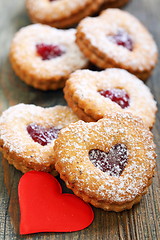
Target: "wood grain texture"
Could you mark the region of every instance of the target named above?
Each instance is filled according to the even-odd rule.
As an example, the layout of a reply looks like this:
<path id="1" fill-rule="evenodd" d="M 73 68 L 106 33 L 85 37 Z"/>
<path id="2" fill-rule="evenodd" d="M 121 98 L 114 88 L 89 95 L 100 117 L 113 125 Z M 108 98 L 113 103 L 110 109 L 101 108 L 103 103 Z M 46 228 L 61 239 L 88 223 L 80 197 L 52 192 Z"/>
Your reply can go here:
<path id="1" fill-rule="evenodd" d="M 130 210 L 121 213 L 107 212 L 94 208 L 95 215 L 95 219 L 91 226 L 81 231 L 70 233 L 53 233 L 35 234 L 21 237 L 18 233 L 19 229 L 19 207 L 17 195 L 17 188 L 18 182 L 22 174 L 4 160 L 0 162 L 0 240 L 19 240 L 23 239 L 44 240 L 48 239 L 57 240 L 67 240 L 71 239 L 76 240 L 147 240 L 156 240 L 160 239 L 160 205 L 159 179 L 160 167 L 159 159 L 160 155 L 160 114 L 158 111 L 156 123 L 153 129 L 155 140 L 157 147 L 157 166 L 153 183 L 148 192 L 143 198 L 141 202 Z M 51 91 L 43 92 L 32 88 L 26 85 L 16 77 L 10 65 L 8 58 L 8 53 L 11 40 L 15 32 L 21 27 L 30 24 L 30 20 L 27 16 L 23 0 L 0 0 L 0 14 L 1 18 L 0 25 L 0 113 L 10 106 L 22 102 L 28 104 L 33 103 L 42 106 L 52 106 L 58 104 L 66 105 L 62 91 Z M 143 22 L 153 35 L 160 48 L 160 30 L 159 26 L 160 20 L 160 0 L 133 0 L 124 8 L 137 17 Z M 159 105 L 160 103 L 160 63 L 156 68 L 152 76 L 147 82 Z M 68 191 L 63 182 L 62 183 L 64 191 Z"/>

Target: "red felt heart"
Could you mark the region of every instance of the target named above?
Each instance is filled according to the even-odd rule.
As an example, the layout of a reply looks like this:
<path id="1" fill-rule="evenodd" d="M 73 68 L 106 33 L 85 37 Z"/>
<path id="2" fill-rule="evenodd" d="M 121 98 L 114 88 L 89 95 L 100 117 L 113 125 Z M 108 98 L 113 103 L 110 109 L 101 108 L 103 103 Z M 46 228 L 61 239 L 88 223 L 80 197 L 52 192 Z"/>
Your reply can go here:
<path id="1" fill-rule="evenodd" d="M 91 224 L 93 220 L 94 216 L 92 209 L 89 205 L 79 198 L 72 194 L 62 194 L 62 190 L 60 185 L 56 178 L 51 175 L 47 173 L 43 172 L 30 171 L 22 176 L 19 183 L 18 190 L 20 206 L 21 217 L 20 224 L 20 234 L 27 234 L 39 232 L 68 232 L 77 231 L 85 228 Z"/>

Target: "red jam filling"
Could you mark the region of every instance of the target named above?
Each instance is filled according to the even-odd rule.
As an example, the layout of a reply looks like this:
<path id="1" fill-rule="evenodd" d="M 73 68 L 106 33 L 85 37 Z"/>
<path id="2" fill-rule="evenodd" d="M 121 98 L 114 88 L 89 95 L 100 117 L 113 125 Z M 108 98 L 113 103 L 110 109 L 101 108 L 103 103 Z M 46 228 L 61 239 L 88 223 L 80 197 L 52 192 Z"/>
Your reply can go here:
<path id="1" fill-rule="evenodd" d="M 126 31 L 121 29 L 121 30 L 118 31 L 117 34 L 112 36 L 113 35 L 108 36 L 108 37 L 113 43 L 117 43 L 116 44 L 124 47 L 131 51 L 133 50 L 133 41 L 131 37 Z"/>
<path id="2" fill-rule="evenodd" d="M 123 109 L 129 106 L 129 96 L 124 89 L 114 88 L 113 89 L 107 90 L 103 90 L 99 91 L 100 94 L 105 97 L 110 99 L 115 102 L 123 108 Z"/>
<path id="3" fill-rule="evenodd" d="M 27 126 L 27 130 L 32 139 L 36 142 L 42 145 L 43 146 L 44 146 L 51 142 L 58 137 L 58 134 L 61 129 L 56 127 L 46 128 L 43 127 L 34 123 L 31 124 Z"/>
<path id="4" fill-rule="evenodd" d="M 58 57 L 64 54 L 66 52 L 62 49 L 63 48 L 57 45 L 54 45 L 41 43 L 36 45 L 36 50 L 38 55 L 41 56 L 42 60 L 50 60 L 50 59 Z"/>
<path id="5" fill-rule="evenodd" d="M 124 169 L 127 164 L 128 160 L 127 151 L 127 147 L 123 144 L 116 144 L 111 148 L 109 152 L 107 152 L 107 153 L 98 149 L 93 149 L 89 151 L 89 157 L 94 166 L 99 168 L 100 170 L 104 172 L 108 172 L 110 176 L 120 176 L 122 173 Z"/>

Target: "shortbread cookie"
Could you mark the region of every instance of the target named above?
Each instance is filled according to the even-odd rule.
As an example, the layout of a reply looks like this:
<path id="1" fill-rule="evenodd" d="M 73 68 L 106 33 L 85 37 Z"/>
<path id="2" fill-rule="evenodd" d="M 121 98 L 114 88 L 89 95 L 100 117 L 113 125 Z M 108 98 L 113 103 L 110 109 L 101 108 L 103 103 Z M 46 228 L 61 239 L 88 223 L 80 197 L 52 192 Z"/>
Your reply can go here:
<path id="1" fill-rule="evenodd" d="M 148 87 L 140 80 L 135 76 L 131 74 L 125 70 L 121 69 L 110 68 L 103 71 L 99 72 L 88 70 L 78 70 L 70 75 L 70 77 L 67 81 L 64 90 L 65 98 L 68 104 L 79 117 L 81 119 L 85 121 L 96 121 L 102 118 L 109 112 L 129 112 L 142 118 L 144 122 L 147 126 L 151 128 L 155 121 L 155 114 L 157 110 L 156 104 L 150 91 Z"/>
<path id="2" fill-rule="evenodd" d="M 75 35 L 76 31 L 75 29 L 63 30 L 56 29 L 49 26 L 38 24 L 34 24 L 29 26 L 22 28 L 15 36 L 12 42 L 10 52 L 10 58 L 12 66 L 18 76 L 25 82 L 29 85 L 39 89 L 44 90 L 53 89 L 53 90 L 64 87 L 65 81 L 68 76 L 72 72 L 77 69 L 83 68 L 87 66 L 88 60 L 83 56 L 75 42 Z"/>
<path id="3" fill-rule="evenodd" d="M 55 140 L 57 137 L 61 129 L 69 124 L 78 120 L 77 116 L 75 115 L 69 107 L 63 106 L 57 106 L 48 108 L 44 108 L 33 105 L 19 104 L 14 106 L 3 112 L 2 116 L 0 118 L 0 151 L 2 151 L 3 157 L 8 160 L 9 163 L 14 165 L 14 167 L 23 172 L 34 170 L 50 172 L 54 172 L 54 165 L 55 165 L 53 148 Z"/>
<path id="4" fill-rule="evenodd" d="M 147 192 L 148 187 L 151 183 L 154 172 L 156 155 L 154 149 L 155 147 L 153 141 L 152 134 L 139 118 L 127 113 L 115 113 L 111 114 L 107 114 L 106 117 L 95 123 L 86 123 L 82 121 L 79 121 L 70 125 L 62 130 L 55 142 L 54 148 L 56 161 L 55 166 L 56 170 L 60 173 L 60 177 L 64 180 L 67 186 L 72 189 L 74 193 L 85 201 L 90 203 L 99 208 L 103 208 L 105 210 L 118 212 L 126 209 L 130 209 L 134 204 L 139 202 L 143 194 Z"/>
<path id="5" fill-rule="evenodd" d="M 26 0 L 26 6 L 30 17 L 33 22 L 36 22 L 50 25 L 54 27 L 63 28 L 70 26 L 77 23 L 82 19 L 87 16 L 91 15 L 99 10 L 100 7 L 104 1 L 105 0 L 94 0 L 96 1 L 88 0 L 73 0 L 75 1 L 67 0 Z"/>
<path id="6" fill-rule="evenodd" d="M 77 29 L 77 42 L 80 48 L 85 55 L 93 63 L 102 69 L 114 67 L 121 68 L 125 69 L 134 74 L 142 80 L 146 80 L 150 75 L 152 71 L 156 64 L 158 55 L 157 51 L 157 47 L 151 35 L 147 30 L 135 17 L 128 13 L 124 11 L 117 9 L 109 9 L 102 12 L 102 14 L 98 17 L 88 17 L 81 21 Z"/>

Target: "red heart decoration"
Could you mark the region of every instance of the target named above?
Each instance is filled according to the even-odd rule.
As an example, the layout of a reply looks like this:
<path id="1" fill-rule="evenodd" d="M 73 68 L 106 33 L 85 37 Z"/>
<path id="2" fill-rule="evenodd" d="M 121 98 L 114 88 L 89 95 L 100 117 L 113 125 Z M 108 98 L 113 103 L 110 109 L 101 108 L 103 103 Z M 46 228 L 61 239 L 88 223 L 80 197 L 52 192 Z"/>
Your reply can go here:
<path id="1" fill-rule="evenodd" d="M 20 206 L 21 217 L 20 224 L 20 234 L 28 234 L 40 232 L 69 232 L 81 230 L 85 228 L 91 224 L 94 218 L 94 214 L 92 209 L 89 204 L 86 203 L 82 200 L 76 196 L 72 194 L 62 194 L 62 189 L 59 183 L 56 178 L 49 174 L 44 172 L 30 171 L 22 176 L 19 183 L 18 190 Z"/>

